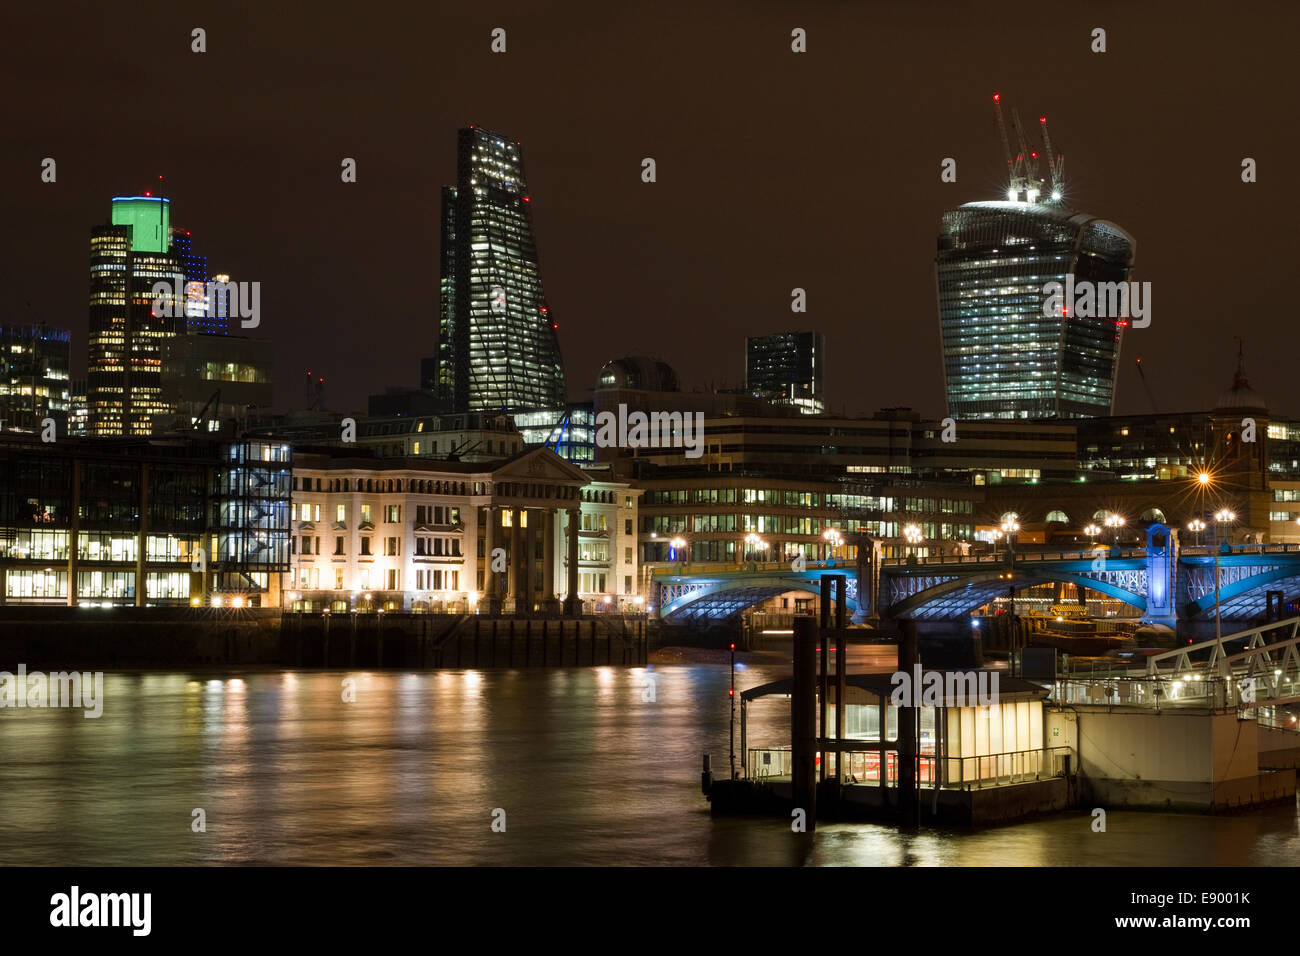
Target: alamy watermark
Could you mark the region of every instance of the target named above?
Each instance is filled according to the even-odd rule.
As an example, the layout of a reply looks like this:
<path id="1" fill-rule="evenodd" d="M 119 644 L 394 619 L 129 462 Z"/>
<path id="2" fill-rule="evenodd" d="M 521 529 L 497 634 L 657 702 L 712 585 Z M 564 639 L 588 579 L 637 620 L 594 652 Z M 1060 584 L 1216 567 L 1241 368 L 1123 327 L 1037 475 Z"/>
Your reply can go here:
<path id="1" fill-rule="evenodd" d="M 28 672 L 25 664 L 19 663 L 16 673 L 0 670 L 0 710 L 7 707 L 26 708 L 43 708 L 48 707 L 67 708 L 82 707 L 86 718 L 100 718 L 103 712 L 103 672 L 57 672 L 48 674 L 38 671 Z"/>
<path id="2" fill-rule="evenodd" d="M 912 672 L 898 671 L 891 676 L 890 704 L 896 707 L 941 707 L 990 706 L 998 702 L 999 686 L 999 675 L 997 671 L 922 671 L 920 664 L 915 664 Z"/>
<path id="3" fill-rule="evenodd" d="M 199 281 L 175 282 L 161 281 L 154 283 L 152 290 L 154 296 L 153 313 L 156 317 L 179 318 L 189 315 L 188 304 L 202 301 L 202 315 L 217 318 L 240 318 L 241 328 L 256 328 L 260 323 L 260 282 Z"/>
<path id="4" fill-rule="evenodd" d="M 602 411 L 595 416 L 596 431 L 595 442 L 597 447 L 642 448 L 684 448 L 686 459 L 699 459 L 704 452 L 704 414 L 700 412 L 628 412 L 627 404 L 619 404 L 617 414 L 611 411 Z"/>
<path id="5" fill-rule="evenodd" d="M 1044 284 L 1042 291 L 1045 297 L 1042 312 L 1045 317 L 1052 318 L 1067 315 L 1079 318 L 1099 318 L 1130 319 L 1132 328 L 1147 328 L 1151 321 L 1151 282 L 1094 282 L 1086 280 L 1076 282 L 1073 274 L 1067 274 L 1065 283 L 1054 281 Z"/>

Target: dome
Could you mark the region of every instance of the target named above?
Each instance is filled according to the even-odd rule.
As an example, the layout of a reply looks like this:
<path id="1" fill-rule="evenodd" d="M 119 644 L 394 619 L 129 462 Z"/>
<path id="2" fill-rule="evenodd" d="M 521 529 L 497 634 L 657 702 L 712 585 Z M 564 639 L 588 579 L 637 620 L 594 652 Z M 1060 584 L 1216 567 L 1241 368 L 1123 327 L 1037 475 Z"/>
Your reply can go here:
<path id="1" fill-rule="evenodd" d="M 1268 408 L 1266 398 L 1251 387 L 1245 373 L 1243 352 L 1239 345 L 1238 363 L 1232 386 L 1220 394 L 1215 405 L 1215 411 L 1258 411 L 1267 412 Z"/>
<path id="2" fill-rule="evenodd" d="M 598 388 L 621 388 L 650 391 L 669 392 L 681 391 L 675 371 L 665 363 L 659 360 L 641 356 L 630 356 L 608 362 L 602 368 L 598 376 Z"/>

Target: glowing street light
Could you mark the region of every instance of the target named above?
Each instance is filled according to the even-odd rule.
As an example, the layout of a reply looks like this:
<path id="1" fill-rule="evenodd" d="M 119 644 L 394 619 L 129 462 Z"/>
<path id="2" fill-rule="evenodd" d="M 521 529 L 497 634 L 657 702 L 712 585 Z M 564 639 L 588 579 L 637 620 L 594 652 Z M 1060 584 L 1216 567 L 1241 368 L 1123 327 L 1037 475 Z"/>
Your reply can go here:
<path id="1" fill-rule="evenodd" d="M 767 550 L 767 543 L 756 533 L 752 532 L 745 536 L 744 542 L 749 547 L 749 553 L 752 553 Z"/>
<path id="2" fill-rule="evenodd" d="M 1125 525 L 1126 521 L 1124 517 L 1115 513 L 1110 513 L 1107 517 L 1104 522 L 1106 526 L 1113 529 L 1113 539 L 1115 546 L 1118 546 L 1118 541 L 1119 529 Z"/>
<path id="3" fill-rule="evenodd" d="M 1201 534 L 1206 527 L 1206 523 L 1199 519 L 1194 519 L 1187 524 L 1187 530 L 1196 535 L 1196 542 L 1197 546 L 1201 546 Z"/>
<path id="4" fill-rule="evenodd" d="M 1102 529 L 1094 523 L 1090 523 L 1083 529 L 1083 533 L 1087 535 L 1090 539 L 1091 543 L 1095 544 L 1096 539 L 1100 534 Z"/>
<path id="5" fill-rule="evenodd" d="M 687 546 L 687 540 L 680 536 L 675 536 L 670 541 L 670 561 L 676 561 L 678 553 L 685 550 Z"/>
<path id="6" fill-rule="evenodd" d="M 836 557 L 836 550 L 842 542 L 843 538 L 839 530 L 833 527 L 829 527 L 823 531 L 822 537 L 828 543 L 830 551 L 829 555 L 832 559 Z"/>

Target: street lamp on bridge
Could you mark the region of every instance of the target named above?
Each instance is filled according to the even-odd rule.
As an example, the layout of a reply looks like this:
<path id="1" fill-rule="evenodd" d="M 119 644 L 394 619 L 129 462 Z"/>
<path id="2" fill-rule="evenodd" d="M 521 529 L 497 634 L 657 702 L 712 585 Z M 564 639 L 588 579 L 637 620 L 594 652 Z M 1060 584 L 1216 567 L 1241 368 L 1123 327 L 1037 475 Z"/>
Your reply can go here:
<path id="1" fill-rule="evenodd" d="M 1222 537 L 1222 528 L 1236 519 L 1236 514 L 1227 508 L 1222 508 L 1213 515 L 1216 525 L 1216 545 L 1214 549 L 1214 570 L 1216 625 L 1216 639 L 1221 642 L 1220 574 L 1219 565 L 1220 544 Z"/>
<path id="2" fill-rule="evenodd" d="M 1201 536 L 1206 526 L 1205 522 L 1199 519 L 1194 519 L 1187 524 L 1187 530 L 1196 535 L 1196 543 L 1198 547 L 1202 545 L 1202 540 Z"/>
<path id="3" fill-rule="evenodd" d="M 1090 543 L 1095 545 L 1096 539 L 1100 534 L 1102 530 L 1099 526 L 1094 523 L 1090 523 L 1083 529 L 1083 533 L 1090 537 Z"/>
<path id="4" fill-rule="evenodd" d="M 914 523 L 906 525 L 902 530 L 902 534 L 904 538 L 913 549 L 913 556 L 915 553 L 915 546 L 923 540 L 924 536 L 920 527 Z"/>
<path id="5" fill-rule="evenodd" d="M 1107 517 L 1104 522 L 1106 526 L 1113 529 L 1113 542 L 1114 546 L 1118 547 L 1118 539 L 1119 531 L 1126 523 L 1126 519 L 1121 515 L 1114 513 L 1110 513 Z"/>
<path id="6" fill-rule="evenodd" d="M 745 536 L 744 543 L 748 546 L 747 559 L 749 554 L 753 554 L 761 551 L 765 552 L 767 548 L 767 543 L 756 533 L 752 532 Z"/>
<path id="7" fill-rule="evenodd" d="M 822 534 L 823 539 L 828 542 L 829 550 L 829 557 L 833 559 L 836 558 L 836 549 L 841 545 L 843 538 L 839 530 L 833 527 L 828 527 Z"/>
<path id="8" fill-rule="evenodd" d="M 678 560 L 678 555 L 687 548 L 688 542 L 682 536 L 675 536 L 669 541 L 670 549 L 669 561 L 674 561 Z"/>

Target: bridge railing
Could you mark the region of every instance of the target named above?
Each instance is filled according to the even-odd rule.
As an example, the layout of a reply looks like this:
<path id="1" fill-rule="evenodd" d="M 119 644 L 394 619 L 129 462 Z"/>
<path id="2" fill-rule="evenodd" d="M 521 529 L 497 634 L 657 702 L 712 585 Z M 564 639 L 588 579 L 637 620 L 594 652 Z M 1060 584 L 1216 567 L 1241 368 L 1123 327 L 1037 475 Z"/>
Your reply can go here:
<path id="1" fill-rule="evenodd" d="M 1106 706 L 1137 706 L 1155 709 L 1175 707 L 1205 707 L 1223 709 L 1232 701 L 1228 679 L 1194 673 L 1181 677 L 1131 677 L 1069 678 L 1056 681 L 1050 700 L 1057 704 L 1086 704 Z"/>
<path id="2" fill-rule="evenodd" d="M 1073 752 L 1071 747 L 1059 746 L 992 754 L 953 757 L 925 754 L 918 757 L 918 784 L 923 787 L 934 788 L 937 772 L 942 771 L 941 789 L 967 789 L 1009 785 L 1061 775 L 1065 772 L 1067 759 Z M 866 749 L 844 752 L 842 783 L 846 785 L 869 785 L 893 787 L 898 785 L 900 756 L 897 750 Z M 790 776 L 792 772 L 791 748 L 787 747 L 749 749 L 745 770 L 749 779 L 758 780 Z M 829 756 L 828 775 L 834 776 L 837 770 L 833 752 Z M 863 741 L 864 745 L 880 748 L 880 743 Z"/>

